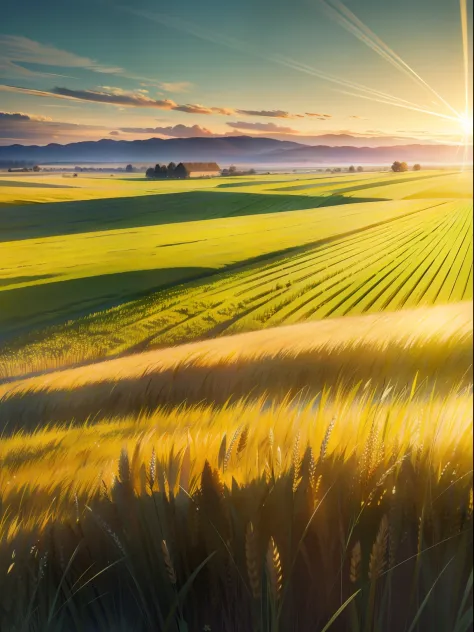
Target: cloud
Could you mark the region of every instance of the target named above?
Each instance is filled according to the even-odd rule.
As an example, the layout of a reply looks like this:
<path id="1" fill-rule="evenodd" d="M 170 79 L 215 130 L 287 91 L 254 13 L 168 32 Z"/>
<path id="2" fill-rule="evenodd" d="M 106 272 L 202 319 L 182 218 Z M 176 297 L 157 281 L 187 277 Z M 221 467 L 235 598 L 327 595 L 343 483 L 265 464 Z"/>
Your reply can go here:
<path id="1" fill-rule="evenodd" d="M 158 134 L 171 137 L 178 138 L 205 137 L 213 137 L 218 136 L 211 131 L 198 125 L 188 126 L 181 124 L 173 126 L 149 128 L 121 128 L 122 132 L 137 134 Z"/>
<path id="2" fill-rule="evenodd" d="M 50 90 L 40 90 L 0 84 L 0 91 L 7 91 L 28 94 L 32 96 L 48 97 L 68 99 L 114 105 L 124 107 L 151 108 L 180 111 L 191 114 L 217 115 L 230 116 L 236 114 L 235 110 L 228 108 L 206 106 L 199 104 L 187 104 L 181 105 L 170 99 L 155 99 L 149 96 L 147 90 L 143 89 L 128 91 L 112 86 L 103 86 L 94 90 L 76 90 L 63 87 L 56 87 Z"/>
<path id="3" fill-rule="evenodd" d="M 20 112 L 0 112 L 0 121 L 8 121 L 13 123 L 18 122 L 33 121 L 42 122 L 51 121 L 51 118 L 37 115 L 31 115 Z"/>
<path id="4" fill-rule="evenodd" d="M 109 134 L 111 136 L 119 136 L 120 134 L 120 132 L 115 130 L 114 131 L 110 131 Z"/>
<path id="5" fill-rule="evenodd" d="M 368 120 L 367 118 L 357 115 L 351 115 L 347 118 L 358 120 Z"/>
<path id="6" fill-rule="evenodd" d="M 105 65 L 98 62 L 88 57 L 81 56 L 55 47 L 50 45 L 45 45 L 25 37 L 13 35 L 0 35 L 0 58 L 5 65 L 11 68 L 15 68 L 21 72 L 25 70 L 20 64 L 27 63 L 64 68 L 72 68 L 87 69 L 96 73 L 121 74 L 125 71 L 120 67 Z"/>
<path id="7" fill-rule="evenodd" d="M 236 110 L 236 113 L 248 116 L 268 117 L 277 118 L 288 119 L 303 118 L 303 115 L 296 114 L 292 114 L 286 111 L 280 110 L 242 110 L 238 109 L 240 110 Z"/>
<path id="8" fill-rule="evenodd" d="M 0 141 L 2 144 L 20 141 L 32 143 L 47 143 L 57 139 L 69 141 L 78 140 L 84 140 L 85 136 L 99 138 L 104 136 L 104 128 L 99 126 L 83 125 L 72 123 L 54 121 L 47 117 L 33 115 L 20 112 L 0 112 Z"/>
<path id="9" fill-rule="evenodd" d="M 319 114 L 319 112 L 305 112 L 306 116 L 314 116 L 312 117 L 317 118 L 321 121 L 325 121 L 327 119 L 328 119 L 332 118 L 332 114 Z"/>
<path id="10" fill-rule="evenodd" d="M 234 129 L 245 130 L 260 132 L 274 132 L 290 134 L 298 134 L 299 132 L 291 128 L 287 127 L 280 126 L 273 123 L 258 123 L 236 122 L 230 122 L 226 124 Z"/>
<path id="11" fill-rule="evenodd" d="M 177 93 L 182 93 L 187 92 L 195 86 L 191 82 L 183 81 L 181 82 L 162 82 L 157 84 L 159 88 L 160 88 L 166 92 Z"/>
<path id="12" fill-rule="evenodd" d="M 126 91 L 114 88 L 107 91 L 79 90 L 73 90 L 62 87 L 54 87 L 51 94 L 79 100 L 130 107 L 153 108 L 169 110 L 174 109 L 177 104 L 173 101 L 168 99 L 160 100 L 153 99 L 145 94 L 145 91 Z"/>
<path id="13" fill-rule="evenodd" d="M 230 108 L 212 107 L 208 107 L 200 104 L 187 104 L 183 105 L 177 105 L 171 109 L 192 114 L 198 114 L 209 115 L 216 114 L 228 116 L 233 115 L 237 112 Z"/>
<path id="14" fill-rule="evenodd" d="M 63 77 L 71 77 L 66 75 L 29 69 L 21 64 L 31 64 L 52 67 L 85 69 L 97 73 L 114 75 L 145 82 L 166 92 L 180 93 L 189 91 L 193 87 L 192 83 L 186 81 L 174 82 L 159 82 L 155 79 L 135 75 L 118 66 L 103 64 L 91 58 L 57 48 L 55 46 L 38 42 L 25 37 L 14 35 L 0 35 L 0 70 L 3 76 L 14 77 L 20 76 Z"/>

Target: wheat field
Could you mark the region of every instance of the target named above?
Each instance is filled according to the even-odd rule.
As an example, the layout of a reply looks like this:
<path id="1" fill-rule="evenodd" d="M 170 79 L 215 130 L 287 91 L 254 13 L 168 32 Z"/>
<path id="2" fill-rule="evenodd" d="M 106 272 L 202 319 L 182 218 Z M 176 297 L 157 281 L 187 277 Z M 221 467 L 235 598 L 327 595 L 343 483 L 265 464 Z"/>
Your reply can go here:
<path id="1" fill-rule="evenodd" d="M 0 561 L 2 620 L 7 629 L 94 629 L 110 631 L 133 625 L 135 630 L 328 630 L 369 630 L 430 629 L 468 631 L 472 617 L 468 555 L 472 548 L 472 305 L 468 303 L 389 314 L 338 319 L 251 333 L 142 354 L 3 384 L 1 413 L 4 431 L 0 446 L 0 495 L 2 502 Z M 205 370 L 198 381 L 192 365 Z M 263 390 L 251 390 L 257 380 Z"/>
<path id="2" fill-rule="evenodd" d="M 160 183 L 132 178 L 31 176 L 0 179 L 0 410 L 0 630 L 10 632 L 361 632 L 469 632 L 473 626 L 472 587 L 473 456 L 472 451 L 472 172 L 434 171 L 419 174 L 289 175 Z"/>

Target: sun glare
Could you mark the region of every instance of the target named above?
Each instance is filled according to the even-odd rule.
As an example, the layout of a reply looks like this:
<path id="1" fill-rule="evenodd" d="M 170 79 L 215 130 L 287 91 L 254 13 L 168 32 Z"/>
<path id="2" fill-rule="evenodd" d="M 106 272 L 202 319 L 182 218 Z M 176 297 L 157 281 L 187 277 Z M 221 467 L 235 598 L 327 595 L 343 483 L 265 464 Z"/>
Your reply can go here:
<path id="1" fill-rule="evenodd" d="M 460 123 L 464 133 L 467 136 L 472 136 L 473 134 L 473 118 L 471 114 L 464 114 L 464 115 L 460 117 Z"/>

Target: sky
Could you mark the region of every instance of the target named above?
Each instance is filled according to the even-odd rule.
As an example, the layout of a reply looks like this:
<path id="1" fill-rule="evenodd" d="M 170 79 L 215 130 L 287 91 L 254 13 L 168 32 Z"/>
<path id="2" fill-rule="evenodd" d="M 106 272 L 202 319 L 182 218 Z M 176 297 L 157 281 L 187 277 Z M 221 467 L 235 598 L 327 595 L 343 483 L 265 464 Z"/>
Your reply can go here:
<path id="1" fill-rule="evenodd" d="M 344 0 L 241 0 L 237 3 L 224 3 L 220 0 L 181 0 L 175 3 L 158 0 L 82 0 L 78 4 L 55 0 L 24 0 L 20 3 L 4 3 L 0 25 L 0 145 L 64 143 L 82 140 L 166 138 L 202 136 L 259 135 L 317 145 L 319 136 L 349 134 L 355 137 L 351 144 L 388 144 L 404 142 L 461 142 L 473 134 L 467 119 L 472 110 L 472 0 Z"/>

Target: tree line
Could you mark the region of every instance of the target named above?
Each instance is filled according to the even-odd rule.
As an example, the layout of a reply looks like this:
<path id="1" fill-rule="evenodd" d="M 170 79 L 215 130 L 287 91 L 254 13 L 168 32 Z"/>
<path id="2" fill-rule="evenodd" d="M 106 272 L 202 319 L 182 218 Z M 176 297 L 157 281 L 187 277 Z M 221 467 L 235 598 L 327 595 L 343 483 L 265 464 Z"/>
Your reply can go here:
<path id="1" fill-rule="evenodd" d="M 408 163 L 404 162 L 395 161 L 392 165 L 391 168 L 392 171 L 397 173 L 402 172 L 407 172 L 409 169 Z M 413 171 L 420 171 L 422 166 L 418 163 L 417 163 L 413 165 Z"/>
<path id="2" fill-rule="evenodd" d="M 162 164 L 164 165 L 157 164 L 153 167 L 148 168 L 146 171 L 146 177 L 151 178 L 158 179 L 162 179 L 173 178 L 177 166 L 174 162 L 170 162 L 168 165 Z"/>

